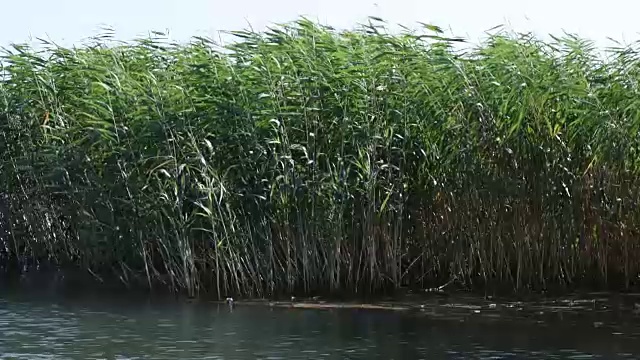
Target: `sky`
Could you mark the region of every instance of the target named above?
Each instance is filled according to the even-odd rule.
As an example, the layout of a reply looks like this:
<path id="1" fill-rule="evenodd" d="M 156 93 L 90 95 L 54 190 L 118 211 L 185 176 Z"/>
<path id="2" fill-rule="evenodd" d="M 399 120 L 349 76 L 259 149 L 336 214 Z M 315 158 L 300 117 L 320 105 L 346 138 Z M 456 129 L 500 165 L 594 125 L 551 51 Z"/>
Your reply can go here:
<path id="1" fill-rule="evenodd" d="M 79 43 L 86 38 L 99 33 L 101 27 L 108 26 L 115 29 L 117 38 L 127 40 L 146 35 L 151 31 L 168 31 L 172 39 L 179 41 L 187 40 L 194 35 L 218 38 L 220 30 L 239 30 L 249 27 L 260 30 L 271 24 L 291 21 L 301 16 L 339 28 L 351 28 L 369 16 L 381 17 L 391 23 L 417 27 L 417 22 L 431 23 L 450 30 L 450 34 L 467 38 L 474 42 L 480 41 L 488 29 L 498 25 L 506 25 L 508 29 L 523 32 L 532 31 L 543 38 L 549 33 L 560 35 L 565 31 L 593 40 L 600 46 L 611 45 L 607 37 L 626 43 L 640 40 L 640 24 L 637 19 L 640 2 L 631 0 L 586 1 L 570 0 L 481 0 L 436 1 L 428 0 L 197 0 L 112 0 L 107 1 L 81 0 L 1 0 L 3 13 L 0 29 L 0 47 L 19 42 L 27 42 L 37 37 L 45 38 L 65 46 Z"/>

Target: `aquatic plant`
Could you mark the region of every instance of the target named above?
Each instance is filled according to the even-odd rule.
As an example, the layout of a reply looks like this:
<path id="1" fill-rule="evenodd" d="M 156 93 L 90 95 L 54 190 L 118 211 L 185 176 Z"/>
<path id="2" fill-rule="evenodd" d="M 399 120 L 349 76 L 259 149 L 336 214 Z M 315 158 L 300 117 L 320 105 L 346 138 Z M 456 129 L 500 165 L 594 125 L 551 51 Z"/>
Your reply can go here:
<path id="1" fill-rule="evenodd" d="M 531 36 L 498 32 L 478 47 L 456 49 L 457 39 L 446 38 L 438 27 L 425 25 L 423 32 L 388 33 L 379 19 L 350 31 L 340 31 L 302 19 L 261 32 L 232 31 L 239 41 L 223 47 L 202 37 L 185 44 L 169 43 L 162 34 L 121 44 L 102 37 L 80 48 L 63 48 L 47 42 L 40 51 L 21 44 L 5 51 L 1 59 L 0 104 L 0 191 L 10 197 L 11 235 L 4 243 L 7 259 L 31 259 L 87 269 L 96 275 L 117 274 L 125 283 L 142 278 L 152 286 L 158 280 L 193 294 L 204 290 L 224 295 L 263 296 L 286 292 L 375 292 L 407 286 L 421 288 L 443 283 L 454 276 L 469 287 L 509 286 L 515 289 L 587 286 L 637 286 L 640 267 L 639 230 L 639 96 L 640 62 L 633 46 L 611 49 L 604 60 L 590 42 L 569 35 L 546 43 Z"/>

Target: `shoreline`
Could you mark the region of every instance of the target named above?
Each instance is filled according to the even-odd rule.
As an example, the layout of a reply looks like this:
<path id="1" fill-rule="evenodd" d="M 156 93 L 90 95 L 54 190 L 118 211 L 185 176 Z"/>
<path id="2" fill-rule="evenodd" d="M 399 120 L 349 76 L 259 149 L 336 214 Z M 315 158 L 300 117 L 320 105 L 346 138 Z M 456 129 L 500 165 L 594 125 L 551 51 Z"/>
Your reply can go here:
<path id="1" fill-rule="evenodd" d="M 69 301 L 97 300 L 101 302 L 106 299 L 128 302 L 182 304 L 189 304 L 197 306 L 208 306 L 229 307 L 230 311 L 243 307 L 269 309 L 293 310 L 342 311 L 364 311 L 417 314 L 421 316 L 448 317 L 458 317 L 461 321 L 468 316 L 492 317 L 505 315 L 522 317 L 523 320 L 569 313 L 575 314 L 588 313 L 597 318 L 603 311 L 607 313 L 613 310 L 635 316 L 640 316 L 640 291 L 596 291 L 578 290 L 552 294 L 537 292 L 506 293 L 490 295 L 477 291 L 466 291 L 458 289 L 442 292 L 407 293 L 386 295 L 338 295 L 250 297 L 230 297 L 233 302 L 204 293 L 195 297 L 189 297 L 183 292 L 174 292 L 166 288 L 143 289 L 142 287 L 124 287 L 120 284 L 109 282 L 98 284 L 91 282 L 80 283 L 34 281 L 32 271 L 30 280 L 28 275 L 17 281 L 8 281 L 6 276 L 0 276 L 0 288 L 4 296 L 30 299 L 34 297 L 42 301 Z"/>
<path id="2" fill-rule="evenodd" d="M 10 273 L 5 270 L 0 273 L 0 287 L 30 289 L 58 293 L 82 294 L 83 292 L 152 297 L 171 297 L 199 302 L 225 303 L 225 298 L 234 298 L 236 304 L 249 305 L 267 305 L 273 307 L 316 308 L 359 308 L 408 310 L 413 306 L 409 305 L 398 308 L 398 304 L 412 303 L 425 300 L 446 302 L 446 298 L 470 298 L 491 301 L 498 299 L 527 302 L 578 297 L 619 296 L 640 297 L 640 289 L 603 289 L 578 286 L 574 288 L 558 287 L 544 291 L 530 289 L 510 290 L 505 287 L 467 288 L 454 284 L 451 280 L 440 286 L 421 290 L 403 288 L 377 292 L 338 291 L 333 293 L 324 291 L 311 291 L 307 293 L 300 291 L 287 292 L 283 290 L 269 296 L 245 296 L 237 294 L 217 295 L 210 291 L 203 291 L 191 296 L 183 289 L 172 289 L 169 283 L 152 278 L 151 288 L 147 279 L 132 277 L 127 285 L 112 274 L 99 276 L 92 272 L 86 272 L 75 269 L 59 270 L 52 269 L 29 271 L 22 273 Z"/>

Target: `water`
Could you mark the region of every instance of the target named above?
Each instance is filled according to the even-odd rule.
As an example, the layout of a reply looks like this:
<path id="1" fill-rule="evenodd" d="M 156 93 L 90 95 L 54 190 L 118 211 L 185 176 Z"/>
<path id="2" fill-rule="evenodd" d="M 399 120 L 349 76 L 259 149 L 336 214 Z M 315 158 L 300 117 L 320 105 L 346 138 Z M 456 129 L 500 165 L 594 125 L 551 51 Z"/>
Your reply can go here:
<path id="1" fill-rule="evenodd" d="M 493 303 L 474 298 L 437 300 L 416 311 L 349 310 L 318 310 L 262 307 L 237 305 L 233 310 L 223 304 L 115 296 L 64 296 L 2 289 L 0 293 L 0 358 L 5 359 L 593 359 L 640 358 L 640 315 L 634 309 L 634 300 L 624 299 L 579 303 L 557 302 L 553 304 L 525 304 L 502 302 Z"/>

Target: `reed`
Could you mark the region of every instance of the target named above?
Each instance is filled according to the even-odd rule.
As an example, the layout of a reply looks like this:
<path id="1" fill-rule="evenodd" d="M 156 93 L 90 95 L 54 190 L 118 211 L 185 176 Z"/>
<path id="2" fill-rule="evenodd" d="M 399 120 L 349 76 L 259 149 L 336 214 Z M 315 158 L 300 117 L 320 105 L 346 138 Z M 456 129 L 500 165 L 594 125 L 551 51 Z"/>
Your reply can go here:
<path id="1" fill-rule="evenodd" d="M 10 236 L 3 237 L 5 259 L 30 259 L 91 270 L 97 277 L 116 273 L 125 284 L 143 278 L 150 286 L 161 280 L 175 289 L 195 294 L 205 291 L 219 295 L 266 296 L 292 292 L 376 292 L 403 287 L 423 288 L 443 283 L 455 275 L 467 287 L 486 288 L 506 286 L 515 290 L 580 287 L 630 288 L 639 284 L 640 261 L 639 232 L 640 60 L 634 46 L 611 49 L 604 60 L 589 42 L 569 35 L 546 43 L 533 37 L 499 32 L 477 47 L 456 51 L 456 39 L 445 38 L 437 27 L 426 26 L 423 32 L 388 33 L 380 20 L 343 32 L 302 19 L 261 32 L 236 31 L 237 42 L 224 47 L 201 37 L 184 44 L 169 43 L 162 34 L 121 44 L 103 37 L 80 48 L 64 48 L 46 42 L 42 51 L 20 44 L 3 52 L 0 87 L 0 192 L 9 197 Z"/>

